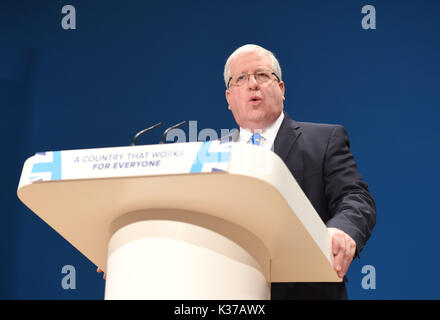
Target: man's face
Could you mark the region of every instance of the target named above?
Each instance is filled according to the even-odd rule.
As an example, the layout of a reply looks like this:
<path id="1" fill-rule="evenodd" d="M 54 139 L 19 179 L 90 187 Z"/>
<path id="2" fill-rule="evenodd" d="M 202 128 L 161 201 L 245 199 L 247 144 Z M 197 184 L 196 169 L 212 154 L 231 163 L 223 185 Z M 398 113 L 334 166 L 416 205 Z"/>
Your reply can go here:
<path id="1" fill-rule="evenodd" d="M 279 116 L 283 109 L 284 92 L 285 90 L 283 81 L 278 82 L 272 74 L 269 82 L 259 84 L 252 75 L 242 86 L 235 86 L 231 83 L 229 87 L 226 91 L 226 97 L 229 107 L 233 114 L 236 122 L 239 126 L 249 129 L 264 129 L 273 123 Z M 231 76 L 244 72 L 250 74 L 263 70 L 269 70 L 273 71 L 270 57 L 266 55 L 257 53 L 243 53 L 233 59 L 230 68 L 230 72 Z"/>

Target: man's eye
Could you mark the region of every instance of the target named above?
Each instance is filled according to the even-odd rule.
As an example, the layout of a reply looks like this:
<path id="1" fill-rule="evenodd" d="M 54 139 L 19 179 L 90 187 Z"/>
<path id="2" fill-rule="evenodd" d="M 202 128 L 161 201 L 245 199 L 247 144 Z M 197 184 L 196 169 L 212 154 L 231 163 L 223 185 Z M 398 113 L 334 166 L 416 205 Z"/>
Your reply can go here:
<path id="1" fill-rule="evenodd" d="M 270 78 L 269 74 L 264 72 L 259 72 L 258 74 L 257 72 L 257 77 L 261 79 L 266 79 Z"/>
<path id="2" fill-rule="evenodd" d="M 241 75 L 237 77 L 236 82 L 244 81 L 246 77 L 245 75 Z"/>

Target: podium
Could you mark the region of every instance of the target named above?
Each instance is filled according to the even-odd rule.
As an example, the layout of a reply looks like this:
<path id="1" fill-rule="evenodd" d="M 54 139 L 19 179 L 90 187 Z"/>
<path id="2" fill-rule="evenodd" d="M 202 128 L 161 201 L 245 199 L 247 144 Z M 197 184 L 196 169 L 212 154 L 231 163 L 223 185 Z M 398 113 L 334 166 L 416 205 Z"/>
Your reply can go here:
<path id="1" fill-rule="evenodd" d="M 217 141 L 42 152 L 27 159 L 24 165 L 17 192 L 23 203 L 96 265 L 106 272 L 105 299 L 177 299 L 182 300 L 233 299 L 270 299 L 270 282 L 342 282 L 332 267 L 331 241 L 326 227 L 284 163 L 275 153 L 257 146 Z"/>

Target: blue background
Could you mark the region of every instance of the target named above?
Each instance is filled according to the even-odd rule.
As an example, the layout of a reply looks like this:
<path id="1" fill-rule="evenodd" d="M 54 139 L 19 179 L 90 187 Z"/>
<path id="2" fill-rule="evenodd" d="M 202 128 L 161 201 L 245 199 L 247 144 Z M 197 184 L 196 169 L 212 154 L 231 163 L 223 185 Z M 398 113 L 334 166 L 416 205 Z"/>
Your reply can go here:
<path id="1" fill-rule="evenodd" d="M 143 144 L 158 142 L 163 129 L 183 120 L 198 120 L 198 128 L 229 129 L 235 127 L 234 119 L 228 110 L 224 94 L 223 67 L 228 55 L 239 46 L 248 43 L 259 44 L 274 52 L 280 61 L 286 86 L 285 109 L 295 120 L 343 124 L 349 132 L 356 161 L 376 200 L 378 211 L 376 228 L 360 259 L 354 260 L 349 271 L 348 293 L 351 299 L 439 299 L 438 210 L 438 160 L 440 84 L 439 1 L 341 1 L 240 1 L 42 1 L 2 0 L 0 6 L 0 85 L 1 135 L 4 147 L 1 157 L 2 178 L 0 240 L 0 299 L 103 299 L 104 283 L 95 266 L 19 201 L 16 194 L 20 174 L 25 159 L 40 151 L 119 146 L 128 145 L 136 132 L 159 121 L 163 121 L 163 128 L 138 140 Z M 361 8 L 367 4 L 375 5 L 377 30 L 363 30 Z M 68 3 L 76 7 L 76 30 L 63 30 L 61 8 Z M 76 268 L 76 290 L 63 290 L 61 267 L 69 264 Z M 375 290 L 362 290 L 363 265 L 374 265 L 377 277 Z"/>

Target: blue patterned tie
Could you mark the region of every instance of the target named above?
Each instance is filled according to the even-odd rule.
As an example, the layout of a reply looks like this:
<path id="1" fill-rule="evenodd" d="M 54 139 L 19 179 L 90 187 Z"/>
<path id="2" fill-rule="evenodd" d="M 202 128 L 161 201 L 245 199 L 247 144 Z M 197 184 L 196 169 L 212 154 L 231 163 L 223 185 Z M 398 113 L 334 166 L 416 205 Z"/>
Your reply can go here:
<path id="1" fill-rule="evenodd" d="M 256 133 L 254 134 L 253 134 L 249 140 L 250 141 L 247 143 L 252 143 L 254 145 L 260 145 L 262 137 L 261 134 L 257 133 Z"/>

